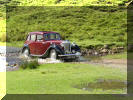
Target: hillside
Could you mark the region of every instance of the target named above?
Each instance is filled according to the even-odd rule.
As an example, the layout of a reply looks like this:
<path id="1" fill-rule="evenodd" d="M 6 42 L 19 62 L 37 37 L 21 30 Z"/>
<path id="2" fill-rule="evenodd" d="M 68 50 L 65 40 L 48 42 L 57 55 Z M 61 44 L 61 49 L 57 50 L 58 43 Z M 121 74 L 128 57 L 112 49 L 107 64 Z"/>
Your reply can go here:
<path id="1" fill-rule="evenodd" d="M 116 45 L 122 45 L 126 44 L 126 13 L 126 9 L 121 6 L 126 6 L 131 0 L 27 0 L 0 0 L 0 5 L 1 3 L 0 10 L 0 41 L 5 41 L 5 21 L 6 23 L 5 16 L 5 5 L 13 6 L 25 6 L 23 11 L 20 7 L 19 11 L 23 13 L 17 13 L 14 11 L 7 14 L 11 16 L 8 20 L 9 25 L 7 26 L 11 27 L 12 24 L 12 29 L 11 29 L 7 31 L 11 31 L 8 36 L 8 42 L 15 41 L 22 41 L 25 37 L 27 33 L 27 32 L 31 31 L 40 30 L 50 30 L 60 32 L 63 37 L 70 40 L 77 42 L 80 45 L 86 47 L 91 44 L 92 45 L 97 45 L 110 44 L 114 43 Z M 37 8 L 32 11 L 33 9 L 28 10 L 26 6 L 45 6 L 43 5 L 48 6 L 109 6 L 111 7 L 95 7 L 91 8 L 79 7 L 75 8 L 55 7 L 59 9 L 56 9 L 47 7 L 47 11 L 41 9 L 45 9 L 43 8 Z M 32 16 L 36 15 L 34 14 L 38 14 L 37 18 Z M 44 14 L 46 13 L 50 13 L 48 15 Z M 18 35 L 16 34 L 22 34 L 22 36 Z M 106 10 L 109 8 L 110 10 L 111 11 Z M 79 8 L 82 11 L 78 11 Z M 57 15 L 54 13 L 58 12 Z M 62 25 L 63 23 L 63 26 L 59 26 Z M 10 37 L 15 36 L 12 38 Z M 24 11 L 25 13 L 22 12 Z M 41 16 L 43 17 L 38 17 Z M 22 25 L 19 24 L 21 23 Z"/>
<path id="2" fill-rule="evenodd" d="M 15 7 L 17 8 L 10 7 L 9 9 L 8 7 L 7 20 L 7 40 L 8 42 L 15 41 L 23 41 L 25 38 L 28 32 L 35 31 L 55 31 L 60 33 L 62 37 L 69 40 L 74 41 L 80 45 L 81 46 L 86 48 L 91 45 L 96 45 L 111 44 L 122 45 L 126 44 L 126 33 L 127 29 L 126 28 L 127 23 L 126 22 L 126 18 L 127 16 L 125 7 Z"/>
<path id="3" fill-rule="evenodd" d="M 92 6 L 96 5 L 101 6 L 105 5 L 103 6 L 107 5 L 112 6 L 112 5 L 119 6 L 128 4 L 130 1 L 133 1 L 131 0 L 0 0 L 0 4 L 13 5 L 28 6 L 45 6 L 43 5 L 50 6 L 72 6 L 70 5 L 79 6 L 87 6 L 94 5 Z"/>

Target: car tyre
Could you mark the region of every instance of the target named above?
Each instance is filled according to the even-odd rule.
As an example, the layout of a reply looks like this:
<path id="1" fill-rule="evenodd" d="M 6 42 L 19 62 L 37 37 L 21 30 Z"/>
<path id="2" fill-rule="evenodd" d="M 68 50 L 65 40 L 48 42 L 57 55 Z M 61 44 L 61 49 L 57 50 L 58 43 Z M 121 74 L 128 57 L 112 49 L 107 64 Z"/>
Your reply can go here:
<path id="1" fill-rule="evenodd" d="M 29 49 L 27 48 L 25 48 L 22 53 L 23 57 L 25 58 L 29 58 Z"/>
<path id="2" fill-rule="evenodd" d="M 51 49 L 50 52 L 49 57 L 52 59 L 57 59 L 57 53 L 55 49 Z"/>

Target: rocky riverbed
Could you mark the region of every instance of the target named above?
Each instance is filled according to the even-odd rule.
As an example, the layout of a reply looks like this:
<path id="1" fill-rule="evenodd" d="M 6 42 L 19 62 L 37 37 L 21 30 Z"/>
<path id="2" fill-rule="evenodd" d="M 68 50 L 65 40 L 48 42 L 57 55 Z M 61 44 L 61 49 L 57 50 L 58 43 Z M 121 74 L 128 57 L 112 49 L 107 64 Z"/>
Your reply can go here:
<path id="1" fill-rule="evenodd" d="M 94 55 L 99 56 L 105 56 L 105 55 L 118 53 L 125 52 L 123 51 L 127 48 L 121 47 L 114 47 L 110 48 L 109 45 L 104 45 L 104 46 L 100 48 L 101 47 L 97 48 L 94 48 L 94 47 L 86 49 L 81 50 L 82 55 L 85 56 L 83 55 L 87 56 L 91 56 L 89 55 L 93 56 L 91 55 L 96 56 Z"/>
<path id="2" fill-rule="evenodd" d="M 10 71 L 17 70 L 18 69 L 20 64 L 21 64 L 22 60 L 20 57 L 21 48 L 11 47 L 6 47 L 6 71 Z"/>

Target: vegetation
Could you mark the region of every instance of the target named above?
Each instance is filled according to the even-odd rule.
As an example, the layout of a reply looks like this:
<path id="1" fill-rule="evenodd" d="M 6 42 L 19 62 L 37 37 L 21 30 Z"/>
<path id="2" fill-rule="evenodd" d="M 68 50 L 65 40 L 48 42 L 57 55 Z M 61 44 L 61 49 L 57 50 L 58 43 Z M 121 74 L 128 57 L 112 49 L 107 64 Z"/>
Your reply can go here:
<path id="1" fill-rule="evenodd" d="M 109 59 L 127 59 L 127 52 L 123 53 L 116 54 L 104 56 L 101 58 L 103 58 L 106 59 L 104 58 Z"/>
<path id="2" fill-rule="evenodd" d="M 43 5 L 48 6 L 91 6 L 89 5 L 98 6 L 104 6 L 102 5 L 106 6 L 105 5 L 112 6 L 116 5 L 115 6 L 127 5 L 131 0 L 0 0 L 0 3 L 4 5 L 12 5 L 27 6 L 45 6 Z"/>
<path id="3" fill-rule="evenodd" d="M 93 83 L 95 83 L 98 79 L 102 79 L 109 80 L 109 79 L 113 80 L 117 80 L 126 81 L 127 76 L 125 72 L 122 71 L 118 68 L 104 67 L 96 65 L 84 64 L 73 64 L 65 63 L 62 63 L 58 64 L 46 64 L 40 65 L 38 69 L 32 70 L 28 69 L 24 70 L 13 71 L 11 72 L 7 72 L 7 93 L 10 94 L 18 94 L 16 93 L 23 94 L 109 94 L 113 93 L 115 94 L 119 93 L 123 93 L 125 92 L 121 89 L 102 91 L 102 90 L 97 88 L 96 90 L 88 91 L 76 88 L 74 86 L 82 84 L 86 84 L 90 82 Z M 14 78 L 14 75 L 15 76 L 20 77 L 18 78 Z M 10 79 L 12 79 L 13 77 L 13 80 Z"/>
<path id="4" fill-rule="evenodd" d="M 35 0 L 9 0 L 3 1 L 5 0 L 0 0 L 1 5 L 0 10 L 0 41 L 5 41 L 5 20 L 5 5 L 14 6 L 45 6 L 73 6 L 71 5 L 78 6 L 93 6 L 91 5 L 100 6 L 111 6 L 111 8 L 109 12 L 107 7 L 93 7 L 93 9 L 90 9 L 86 7 L 79 7 L 75 8 L 71 7 L 56 7 L 57 9 L 52 8 L 48 7 L 45 8 L 47 8 L 45 11 L 43 7 L 35 7 L 35 9 L 33 9 L 29 7 L 29 11 L 28 8 L 23 9 L 23 7 L 19 7 L 16 9 L 20 8 L 20 13 L 15 12 L 15 11 L 8 13 L 9 16 L 8 20 L 12 19 L 12 21 L 8 22 L 9 26 L 13 25 L 11 30 L 10 30 L 8 34 L 10 34 L 7 41 L 9 42 L 14 41 L 22 41 L 25 37 L 27 33 L 27 32 L 31 31 L 44 30 L 50 30 L 60 32 L 62 36 L 66 38 L 67 39 L 77 42 L 79 45 L 84 47 L 85 48 L 89 46 L 87 45 L 94 45 L 113 44 L 121 46 L 125 45 L 126 39 L 126 9 L 123 10 L 116 7 L 112 7 L 112 5 L 121 6 L 128 4 L 131 0 L 44 0 L 46 1 L 40 0 L 41 1 Z M 13 36 L 15 37 L 11 40 L 9 37 L 11 37 Z M 49 13 L 50 14 L 45 14 L 45 13 Z"/>
<path id="5" fill-rule="evenodd" d="M 37 61 L 35 60 L 33 61 L 29 61 L 31 62 L 25 61 L 20 65 L 20 68 L 25 69 L 29 68 L 30 69 L 34 69 L 38 68 L 39 65 Z"/>
<path id="6" fill-rule="evenodd" d="M 12 47 L 10 46 L 17 47 L 21 47 L 19 48 L 23 47 L 24 43 L 24 41 L 15 41 L 13 42 L 6 42 L 6 45 Z"/>
<path id="7" fill-rule="evenodd" d="M 33 31 L 55 31 L 60 33 L 62 37 L 62 38 L 67 39 L 71 41 L 75 41 L 78 45 L 84 48 L 86 48 L 90 46 L 90 45 L 97 46 L 97 45 L 112 44 L 122 46 L 126 45 L 127 36 L 126 31 L 126 24 L 127 26 L 126 19 L 126 11 L 125 7 L 74 7 L 68 6 L 70 7 L 14 7 L 8 7 L 7 12 L 7 40 L 8 42 L 17 41 L 24 41 L 26 37 L 28 32 Z"/>

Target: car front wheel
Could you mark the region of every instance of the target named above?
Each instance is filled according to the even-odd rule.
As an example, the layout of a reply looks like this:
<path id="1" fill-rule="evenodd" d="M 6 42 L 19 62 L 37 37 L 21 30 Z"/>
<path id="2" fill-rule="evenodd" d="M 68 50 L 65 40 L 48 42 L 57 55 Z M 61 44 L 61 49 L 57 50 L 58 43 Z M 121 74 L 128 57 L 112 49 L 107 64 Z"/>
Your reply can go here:
<path id="1" fill-rule="evenodd" d="M 50 55 L 49 57 L 52 59 L 57 59 L 57 53 L 55 49 L 51 49 L 50 52 L 49 56 Z"/>

